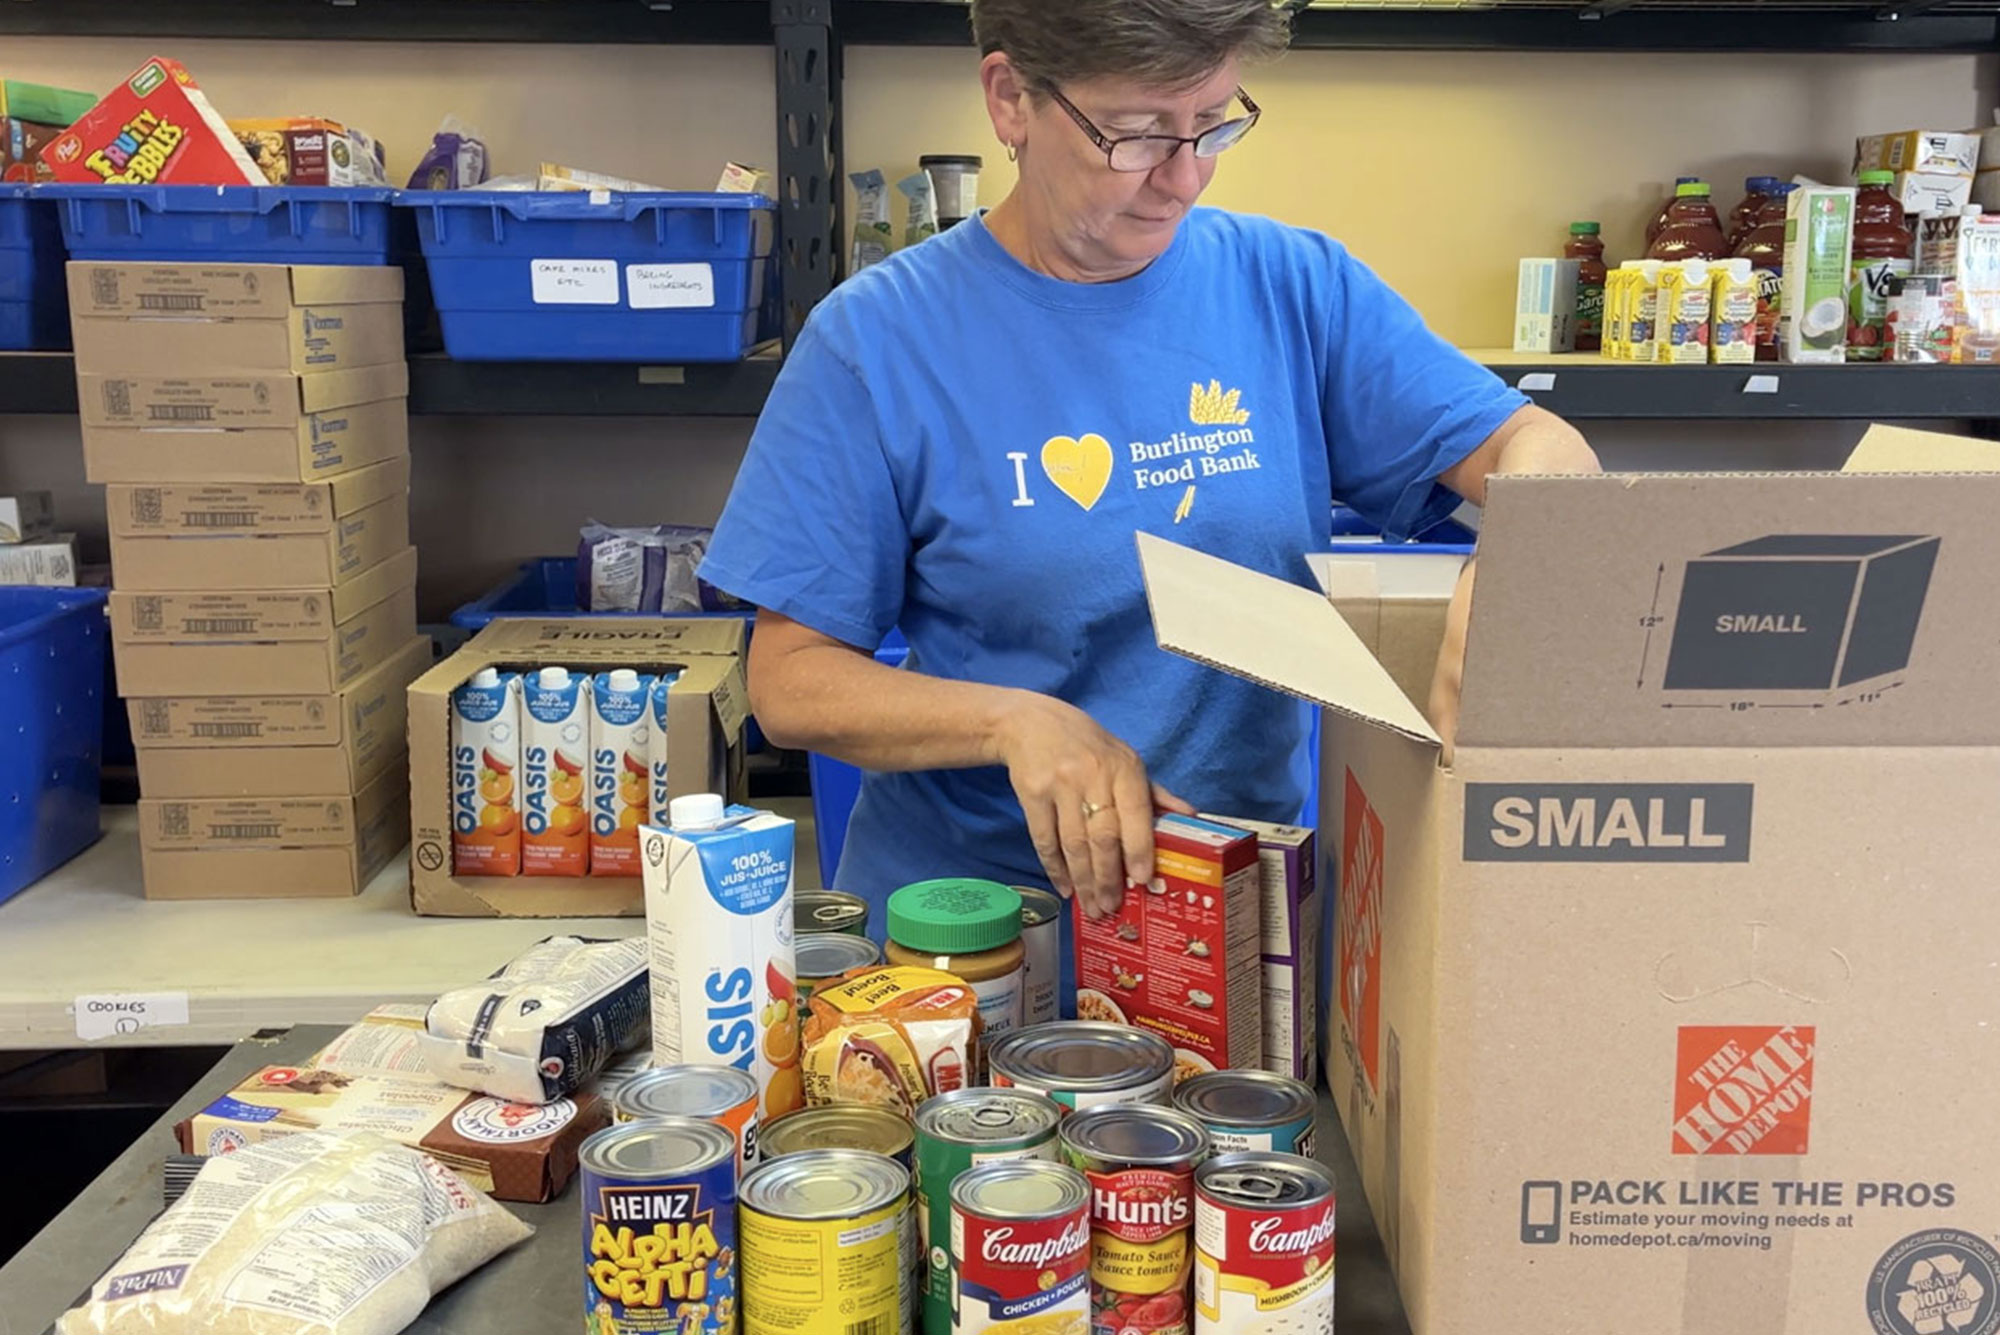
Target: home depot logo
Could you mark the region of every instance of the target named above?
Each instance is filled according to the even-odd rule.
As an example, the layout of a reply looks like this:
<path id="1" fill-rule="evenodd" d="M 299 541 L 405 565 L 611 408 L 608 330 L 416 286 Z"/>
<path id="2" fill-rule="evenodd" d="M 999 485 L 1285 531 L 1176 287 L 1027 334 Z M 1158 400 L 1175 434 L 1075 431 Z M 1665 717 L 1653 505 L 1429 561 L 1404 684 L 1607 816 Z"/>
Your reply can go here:
<path id="1" fill-rule="evenodd" d="M 1675 1155 L 1802 1155 L 1808 1151 L 1816 1032 L 1813 1026 L 1690 1026 L 1679 1029 L 1672 1150 Z"/>
<path id="2" fill-rule="evenodd" d="M 1380 1020 L 1384 826 L 1351 769 L 1345 772 L 1342 861 L 1337 924 L 1339 1006 L 1344 1026 L 1371 1094 L 1380 1087 Z"/>

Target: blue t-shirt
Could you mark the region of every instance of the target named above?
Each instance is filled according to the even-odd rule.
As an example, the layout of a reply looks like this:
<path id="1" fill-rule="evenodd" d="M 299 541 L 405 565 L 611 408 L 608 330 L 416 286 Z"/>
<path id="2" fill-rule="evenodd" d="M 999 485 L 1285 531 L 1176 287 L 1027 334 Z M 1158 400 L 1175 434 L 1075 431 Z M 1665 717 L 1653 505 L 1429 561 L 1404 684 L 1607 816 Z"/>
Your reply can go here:
<path id="1" fill-rule="evenodd" d="M 1413 309 L 1333 239 L 1259 218 L 1198 208 L 1163 256 L 1134 278 L 1098 286 L 1062 282 L 1024 268 L 975 217 L 844 282 L 815 310 L 776 381 L 701 572 L 715 586 L 868 652 L 899 626 L 912 646 L 908 668 L 940 677 L 1033 689 L 1075 704 L 1138 751 L 1154 780 L 1202 809 L 1280 822 L 1298 819 L 1309 781 L 1308 712 L 1297 702 L 1157 648 L 1141 581 L 1133 533 L 1152 532 L 1275 576 L 1310 585 L 1306 553 L 1326 548 L 1335 496 L 1398 538 L 1426 528 L 1459 502 L 1436 482 L 1527 401 L 1428 331 Z M 865 775 L 835 882 L 879 905 L 892 889 L 929 876 L 968 875 L 1046 885 L 1004 768 Z"/>

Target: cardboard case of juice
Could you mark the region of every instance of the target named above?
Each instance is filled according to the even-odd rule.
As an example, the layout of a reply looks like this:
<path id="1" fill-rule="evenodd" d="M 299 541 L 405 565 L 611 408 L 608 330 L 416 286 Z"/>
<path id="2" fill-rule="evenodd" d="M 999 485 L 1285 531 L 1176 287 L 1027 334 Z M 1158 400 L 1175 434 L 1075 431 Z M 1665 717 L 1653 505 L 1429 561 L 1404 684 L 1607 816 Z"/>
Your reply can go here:
<path id="1" fill-rule="evenodd" d="M 1992 969 L 2000 903 L 1985 891 L 1983 831 L 2000 822 L 2000 642 L 1989 632 L 2000 551 L 1989 535 L 2000 475 L 1902 473 L 1495 478 L 1484 521 L 1456 762 L 1441 769 L 1431 726 L 1325 598 L 1146 535 L 1139 543 L 1159 640 L 1165 647 L 1323 704 L 1320 835 L 1335 901 L 1335 985 L 1326 1028 L 1329 1078 L 1417 1335 L 1481 1329 L 1500 1310 L 1513 1326 L 1658 1335 L 1733 1330 L 1809 1335 L 1844 1329 L 1911 1332 L 1993 1324 L 2000 1173 L 1987 1119 L 1966 1114 L 2000 1092 L 2000 993 Z M 1931 454 L 1924 433 L 1874 431 L 1875 450 L 1914 470 Z"/>
<path id="2" fill-rule="evenodd" d="M 154 56 L 44 148 L 40 159 L 57 181 L 73 183 L 223 185 L 264 185 L 267 181 L 181 63 Z"/>

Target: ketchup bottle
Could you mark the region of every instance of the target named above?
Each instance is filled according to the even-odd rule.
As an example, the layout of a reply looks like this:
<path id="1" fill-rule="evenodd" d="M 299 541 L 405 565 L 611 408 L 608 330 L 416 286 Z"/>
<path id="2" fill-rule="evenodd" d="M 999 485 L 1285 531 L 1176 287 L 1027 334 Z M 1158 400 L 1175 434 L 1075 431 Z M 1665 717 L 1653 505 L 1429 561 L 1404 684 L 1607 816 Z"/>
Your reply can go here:
<path id="1" fill-rule="evenodd" d="M 1907 276 L 1913 271 L 1914 236 L 1907 226 L 1901 201 L 1892 193 L 1893 172 L 1868 170 L 1858 177 L 1860 186 L 1855 203 L 1851 266 L 1849 270 L 1847 360 L 1854 363 L 1883 361 L 1890 280 Z"/>
<path id="2" fill-rule="evenodd" d="M 1646 258 L 1670 262 L 1694 259 L 1707 261 L 1725 258 L 1729 248 L 1716 211 L 1710 198 L 1710 188 L 1705 182 L 1695 181 L 1677 185 L 1675 201 L 1668 210 L 1667 222 L 1649 245 Z"/>
<path id="3" fill-rule="evenodd" d="M 1797 187 L 1787 182 L 1775 182 L 1773 190 L 1761 205 L 1750 229 L 1735 248 L 1734 257 L 1750 260 L 1758 283 L 1758 309 L 1755 332 L 1755 356 L 1758 361 L 1778 361 L 1777 333 L 1782 306 L 1782 280 L 1785 246 L 1787 196 Z"/>
<path id="4" fill-rule="evenodd" d="M 1581 221 L 1570 224 L 1564 257 L 1579 260 L 1576 294 L 1575 350 L 1579 352 L 1601 352 L 1607 275 L 1599 222 Z"/>
<path id="5" fill-rule="evenodd" d="M 1700 178 L 1692 176 L 1681 176 L 1676 179 L 1676 189 L 1669 196 L 1653 219 L 1648 223 L 1645 233 L 1646 242 L 1649 248 L 1662 229 L 1667 225 L 1672 207 L 1675 202 L 1679 186 L 1699 182 Z"/>

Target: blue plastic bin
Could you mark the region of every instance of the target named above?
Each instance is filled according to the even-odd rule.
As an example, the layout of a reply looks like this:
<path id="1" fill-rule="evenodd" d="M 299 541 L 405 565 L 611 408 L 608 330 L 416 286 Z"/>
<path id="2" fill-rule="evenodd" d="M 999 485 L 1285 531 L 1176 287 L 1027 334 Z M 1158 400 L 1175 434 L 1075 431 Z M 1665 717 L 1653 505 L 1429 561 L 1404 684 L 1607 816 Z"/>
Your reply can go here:
<path id="1" fill-rule="evenodd" d="M 63 233 L 71 258 L 80 260 L 354 265 L 390 264 L 394 251 L 392 230 L 394 190 L 383 187 L 56 185 L 37 187 L 59 202 Z"/>
<path id="2" fill-rule="evenodd" d="M 0 881 L 0 901 L 6 900 L 95 842 L 100 832 L 99 783 L 104 711 L 107 595 L 103 590 L 0 587 L 0 724 Z"/>
<path id="3" fill-rule="evenodd" d="M 64 268 L 65 252 L 56 206 L 42 185 L 0 184 L 0 350 L 59 350 L 71 347 Z"/>
<path id="4" fill-rule="evenodd" d="M 474 601 L 461 605 L 449 618 L 452 625 L 475 634 L 496 618 L 528 616 L 627 616 L 659 614 L 618 612 L 580 613 L 576 593 L 576 557 L 542 557 L 523 564 L 515 574 Z M 668 613 L 674 617 L 736 617 L 754 623 L 754 613 L 747 611 Z"/>
<path id="5" fill-rule="evenodd" d="M 458 360 L 662 362 L 738 361 L 763 335 L 776 304 L 766 300 L 774 281 L 775 204 L 764 196 L 710 193 L 626 193 L 594 204 L 586 192 L 404 191 L 398 203 L 413 210 L 449 355 Z"/>

